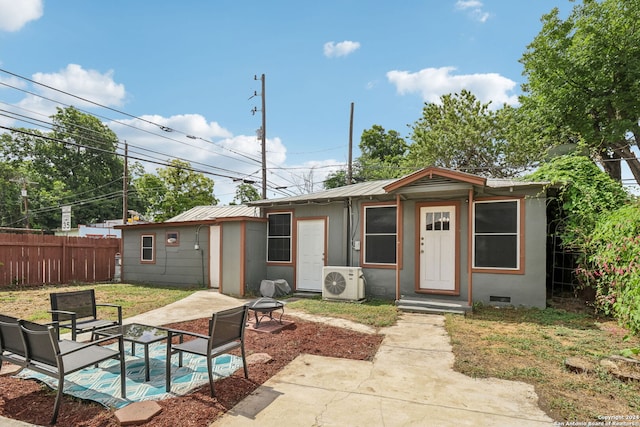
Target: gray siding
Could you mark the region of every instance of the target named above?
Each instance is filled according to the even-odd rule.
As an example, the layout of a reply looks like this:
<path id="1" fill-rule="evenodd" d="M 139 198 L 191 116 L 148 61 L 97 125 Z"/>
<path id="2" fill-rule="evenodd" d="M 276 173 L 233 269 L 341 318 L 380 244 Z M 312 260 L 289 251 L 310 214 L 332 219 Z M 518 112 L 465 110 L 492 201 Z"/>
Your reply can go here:
<path id="1" fill-rule="evenodd" d="M 158 227 L 154 228 L 123 230 L 122 281 L 134 283 L 143 283 L 182 287 L 204 287 L 208 280 L 208 271 L 207 262 L 209 254 L 208 233 L 205 227 L 199 231 L 200 250 L 194 249 L 196 227 Z M 140 259 L 142 235 L 155 235 L 155 263 L 143 263 Z M 166 231 L 180 231 L 179 246 L 168 246 L 165 237 Z"/>
<path id="2" fill-rule="evenodd" d="M 248 294 L 255 295 L 259 295 L 260 284 L 262 280 L 266 279 L 267 275 L 266 261 L 266 224 L 263 222 L 248 222 L 246 225 L 246 234 L 245 259 L 246 263 L 245 270 L 245 290 Z"/>
<path id="3" fill-rule="evenodd" d="M 242 246 L 241 231 L 241 224 L 236 222 L 223 223 L 222 234 L 222 243 L 221 272 L 222 277 L 221 284 L 223 293 L 229 295 L 240 296 L 242 293 L 240 278 L 240 272 L 242 267 L 241 262 L 241 250 Z"/>

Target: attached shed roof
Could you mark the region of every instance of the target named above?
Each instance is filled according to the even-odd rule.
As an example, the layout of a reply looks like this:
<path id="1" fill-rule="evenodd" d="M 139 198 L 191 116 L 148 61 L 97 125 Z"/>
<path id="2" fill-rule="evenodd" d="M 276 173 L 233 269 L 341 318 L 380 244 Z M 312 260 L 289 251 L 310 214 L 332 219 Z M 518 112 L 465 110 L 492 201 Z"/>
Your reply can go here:
<path id="1" fill-rule="evenodd" d="M 244 205 L 238 205 L 236 206 L 198 206 L 193 208 L 165 221 L 166 222 L 178 222 L 197 221 L 212 220 L 220 218 L 243 217 L 259 217 L 259 212 L 257 208 Z"/>

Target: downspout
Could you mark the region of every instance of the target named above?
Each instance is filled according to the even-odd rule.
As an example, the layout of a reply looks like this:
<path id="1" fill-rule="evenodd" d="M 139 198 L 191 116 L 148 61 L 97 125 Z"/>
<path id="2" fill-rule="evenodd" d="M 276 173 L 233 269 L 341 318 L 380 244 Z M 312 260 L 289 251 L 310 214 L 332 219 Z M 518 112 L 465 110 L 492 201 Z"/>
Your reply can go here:
<path id="1" fill-rule="evenodd" d="M 472 307 L 473 301 L 473 277 L 472 273 L 473 257 L 473 229 L 472 231 L 473 223 L 473 200 L 474 192 L 472 187 L 468 194 L 468 209 L 467 246 L 467 263 L 468 285 L 468 305 Z"/>
<path id="2" fill-rule="evenodd" d="M 352 230 L 352 199 L 350 196 L 347 201 L 347 207 L 346 230 L 346 234 L 347 258 L 347 266 L 351 267 L 353 264 L 352 260 L 353 258 L 353 247 L 352 234 L 351 236 Z"/>
<path id="3" fill-rule="evenodd" d="M 402 259 L 402 232 L 403 228 L 402 215 L 402 209 L 400 196 L 399 193 L 396 197 L 396 216 L 397 214 L 396 222 L 397 226 L 396 241 L 396 272 L 395 276 L 396 284 L 396 302 L 400 300 L 400 271 Z"/>

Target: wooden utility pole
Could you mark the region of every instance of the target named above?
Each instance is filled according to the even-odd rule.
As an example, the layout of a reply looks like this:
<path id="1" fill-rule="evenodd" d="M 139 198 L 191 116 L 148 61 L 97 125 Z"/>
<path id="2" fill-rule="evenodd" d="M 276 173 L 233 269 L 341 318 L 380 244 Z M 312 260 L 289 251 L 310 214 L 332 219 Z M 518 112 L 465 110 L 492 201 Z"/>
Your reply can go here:
<path id="1" fill-rule="evenodd" d="M 353 128 L 354 106 L 354 102 L 351 103 L 350 116 L 349 138 L 348 159 L 347 183 L 347 185 L 352 184 L 352 177 L 353 173 L 352 166 L 352 162 L 353 140 Z"/>
<path id="2" fill-rule="evenodd" d="M 122 214 L 123 224 L 127 225 L 128 215 L 128 144 L 125 140 L 124 147 L 124 157 L 123 180 L 123 187 L 122 191 L 123 193 L 122 210 Z"/>
<path id="3" fill-rule="evenodd" d="M 265 199 L 267 198 L 267 177 L 266 154 L 266 110 L 265 87 L 265 74 L 261 74 L 261 96 L 262 104 L 261 108 L 262 118 L 261 136 L 262 142 L 261 151 L 262 159 L 261 157 L 262 165 L 262 198 Z"/>
<path id="4" fill-rule="evenodd" d="M 36 182 L 29 181 L 25 178 L 21 178 L 17 179 L 11 179 L 10 182 L 22 183 L 21 194 L 23 201 L 24 212 L 25 218 L 24 217 L 25 223 L 25 228 L 28 229 L 30 228 L 29 213 L 28 195 L 27 188 L 27 184 L 36 184 Z"/>

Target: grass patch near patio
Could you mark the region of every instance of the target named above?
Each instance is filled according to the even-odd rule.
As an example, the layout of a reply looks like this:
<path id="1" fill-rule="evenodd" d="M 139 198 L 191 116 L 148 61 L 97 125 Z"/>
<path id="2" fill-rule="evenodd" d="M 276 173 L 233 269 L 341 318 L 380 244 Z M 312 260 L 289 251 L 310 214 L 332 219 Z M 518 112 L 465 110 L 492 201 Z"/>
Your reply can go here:
<path id="1" fill-rule="evenodd" d="M 600 366 L 600 361 L 611 355 L 620 355 L 622 349 L 640 346 L 640 341 L 636 336 L 625 342 L 626 331 L 618 326 L 615 321 L 607 318 L 599 318 L 586 310 L 574 311 L 560 308 L 534 309 L 497 308 L 477 305 L 468 316 L 446 315 L 446 328 L 450 336 L 455 356 L 454 369 L 472 377 L 492 377 L 509 380 L 520 381 L 534 385 L 539 398 L 539 406 L 556 421 L 602 421 L 602 416 L 631 416 L 640 414 L 640 381 L 623 381 L 610 374 L 605 368 Z M 593 371 L 586 373 L 572 373 L 565 367 L 564 362 L 568 357 L 579 357 L 593 365 Z"/>
<path id="2" fill-rule="evenodd" d="M 123 318 L 134 316 L 166 305 L 184 298 L 197 290 L 195 289 L 187 289 L 113 283 L 108 284 L 93 284 L 32 287 L 14 287 L 0 290 L 0 312 L 36 322 L 45 322 L 51 320 L 49 294 L 55 292 L 63 292 L 90 289 L 95 289 L 97 303 L 109 303 L 122 305 Z M 104 309 L 98 308 L 108 314 L 110 309 Z"/>
<path id="3" fill-rule="evenodd" d="M 310 314 L 320 315 L 346 319 L 374 327 L 384 327 L 393 325 L 397 321 L 399 314 L 397 309 L 393 302 L 378 300 L 370 300 L 360 303 L 349 302 L 329 301 L 314 298 L 306 299 L 307 298 L 287 303 L 287 307 L 306 312 Z"/>

